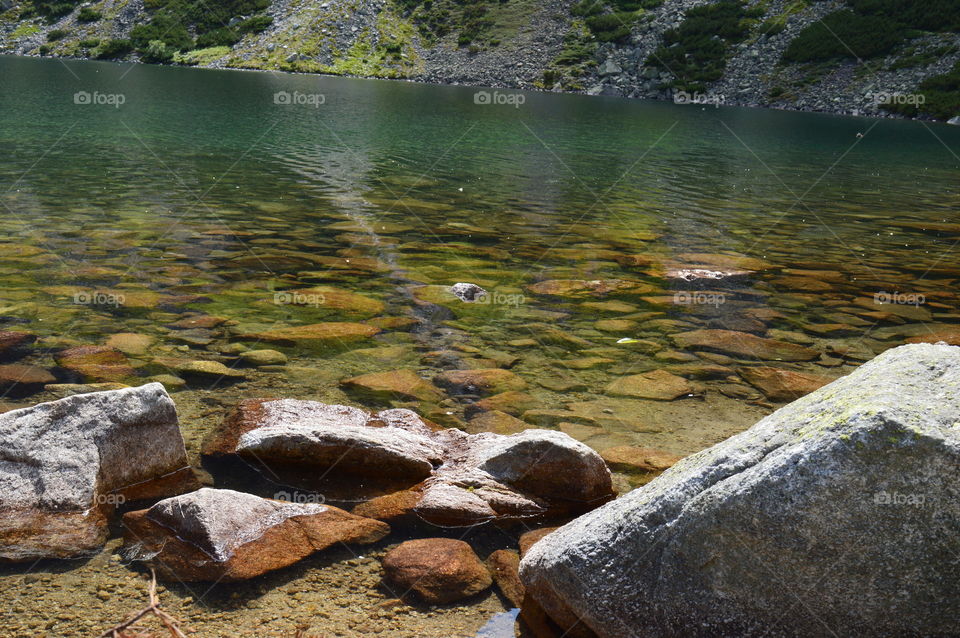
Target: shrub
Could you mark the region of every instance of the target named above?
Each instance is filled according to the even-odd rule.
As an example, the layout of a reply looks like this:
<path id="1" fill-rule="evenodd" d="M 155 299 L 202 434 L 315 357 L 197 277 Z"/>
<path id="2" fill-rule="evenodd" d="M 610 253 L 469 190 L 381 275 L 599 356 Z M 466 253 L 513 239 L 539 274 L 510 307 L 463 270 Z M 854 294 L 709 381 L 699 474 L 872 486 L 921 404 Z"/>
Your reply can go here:
<path id="1" fill-rule="evenodd" d="M 100 45 L 100 39 L 96 38 L 92 38 L 90 39 L 84 39 L 79 42 L 80 46 L 88 49 L 92 49 Z"/>
<path id="2" fill-rule="evenodd" d="M 666 31 L 663 36 L 664 42 L 647 60 L 646 65 L 663 69 L 675 75 L 675 88 L 691 91 L 704 91 L 707 83 L 720 79 L 725 68 L 730 45 L 743 41 L 749 33 L 749 20 L 763 14 L 760 10 L 749 10 L 738 0 L 723 0 L 713 4 L 701 6 L 688 11 L 684 22 L 677 28 Z"/>
<path id="3" fill-rule="evenodd" d="M 40 55 L 47 55 L 51 50 L 51 46 L 45 44 L 38 47 L 38 51 Z"/>
<path id="4" fill-rule="evenodd" d="M 145 62 L 150 63 L 166 63 L 171 61 L 176 51 L 168 46 L 161 40 L 153 40 L 148 43 L 148 45 L 141 55 L 141 59 Z"/>
<path id="5" fill-rule="evenodd" d="M 48 32 L 47 37 L 47 42 L 55 42 L 60 40 L 68 36 L 69 32 L 66 30 L 59 29 L 55 29 Z"/>
<path id="6" fill-rule="evenodd" d="M 604 3 L 599 0 L 583 0 L 571 8 L 571 14 L 580 17 L 586 17 L 596 15 L 602 13 L 604 9 Z"/>
<path id="7" fill-rule="evenodd" d="M 808 62 L 839 58 L 869 58 L 886 54 L 902 41 L 905 29 L 902 25 L 886 17 L 857 14 L 849 10 L 841 10 L 828 15 L 804 29 L 790 44 L 783 54 L 783 60 L 787 62 Z"/>
<path id="8" fill-rule="evenodd" d="M 237 25 L 237 31 L 242 34 L 251 33 L 261 33 L 271 26 L 273 19 L 270 15 L 260 15 L 246 19 Z"/>
<path id="9" fill-rule="evenodd" d="M 183 24 L 177 21 L 174 17 L 167 14 L 156 14 L 150 23 L 137 25 L 131 30 L 130 39 L 136 49 L 145 52 L 151 41 L 159 40 L 175 50 L 185 50 L 194 48 L 192 39 Z"/>
<path id="10" fill-rule="evenodd" d="M 222 28 L 207 32 L 199 36 L 196 41 L 196 48 L 202 49 L 223 46 L 231 46 L 235 44 L 239 41 L 241 36 L 233 29 L 229 27 L 220 27 Z"/>
<path id="11" fill-rule="evenodd" d="M 77 18 L 79 22 L 84 23 L 96 22 L 101 19 L 102 15 L 101 13 L 88 7 L 82 7 Z"/>
<path id="12" fill-rule="evenodd" d="M 122 39 L 111 39 L 100 47 L 95 57 L 99 59 L 113 59 L 123 57 L 129 54 L 133 49 L 133 45 L 130 40 Z"/>

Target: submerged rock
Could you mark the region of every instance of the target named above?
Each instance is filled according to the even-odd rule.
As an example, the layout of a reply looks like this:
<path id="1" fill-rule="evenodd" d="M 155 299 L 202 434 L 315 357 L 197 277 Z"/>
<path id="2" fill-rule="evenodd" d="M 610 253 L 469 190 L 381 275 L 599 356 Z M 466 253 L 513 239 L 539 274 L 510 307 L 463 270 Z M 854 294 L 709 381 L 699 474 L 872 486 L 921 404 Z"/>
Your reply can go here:
<path id="1" fill-rule="evenodd" d="M 604 637 L 819 635 L 827 628 L 836 635 L 947 635 L 955 632 L 955 620 L 960 614 L 960 541 L 955 533 L 960 526 L 960 394 L 960 347 L 913 345 L 889 350 L 850 374 L 773 413 L 745 432 L 679 462 L 654 481 L 558 529 L 533 547 L 521 562 L 521 575 L 529 594 L 565 628 L 580 621 Z"/>
<path id="2" fill-rule="evenodd" d="M 55 362 L 61 367 L 77 374 L 86 382 L 123 382 L 135 376 L 136 372 L 122 352 L 114 348 L 103 346 L 79 346 L 59 352 L 54 355 Z"/>
<path id="3" fill-rule="evenodd" d="M 613 294 L 626 294 L 637 295 L 648 294 L 656 290 L 653 286 L 641 282 L 616 279 L 608 280 L 545 280 L 527 286 L 528 291 L 539 295 L 574 298 L 591 297 L 598 297 Z"/>
<path id="4" fill-rule="evenodd" d="M 30 333 L 14 331 L 0 331 L 0 354 L 19 347 L 33 343 L 37 340 L 37 336 Z"/>
<path id="5" fill-rule="evenodd" d="M 474 302 L 488 294 L 486 290 L 476 284 L 468 283 L 457 283 L 450 287 L 450 292 L 462 301 L 467 302 Z"/>
<path id="6" fill-rule="evenodd" d="M 773 401 L 789 401 L 797 399 L 831 382 L 831 378 L 818 375 L 765 366 L 740 368 L 739 373 L 741 377 L 764 394 L 769 399 Z"/>
<path id="7" fill-rule="evenodd" d="M 748 333 L 717 329 L 702 329 L 672 335 L 672 339 L 678 347 L 686 349 L 693 348 L 702 348 L 745 358 L 763 360 L 808 361 L 819 357 L 820 353 L 816 350 L 795 344 L 761 337 Z"/>
<path id="8" fill-rule="evenodd" d="M 400 597 L 410 591 L 416 592 L 426 603 L 443 604 L 460 600 L 484 591 L 492 585 L 492 576 L 467 542 L 444 538 L 428 538 L 406 541 L 387 553 L 383 560 L 384 573 L 388 582 L 403 590 L 395 592 Z"/>
<path id="9" fill-rule="evenodd" d="M 183 439 L 179 429 L 175 405 L 160 384 L 148 384 L 140 387 L 73 396 L 0 415 L 0 447 L 4 452 L 0 465 L 0 559 L 12 561 L 75 557 L 97 550 L 107 538 L 108 520 L 117 505 L 133 500 L 167 496 L 198 487 L 187 461 Z"/>
<path id="10" fill-rule="evenodd" d="M 486 561 L 486 565 L 494 581 L 503 595 L 510 603 L 512 607 L 517 608 L 521 606 L 525 594 L 523 585 L 519 577 L 519 568 L 520 558 L 518 552 L 502 549 L 491 552 Z"/>
<path id="11" fill-rule="evenodd" d="M 526 382 L 514 373 L 500 368 L 483 368 L 470 370 L 453 370 L 441 373 L 434 378 L 434 383 L 454 394 L 476 394 L 487 396 L 499 394 L 510 391 L 520 391 L 526 388 Z"/>
<path id="12" fill-rule="evenodd" d="M 389 526 L 382 522 L 354 515 L 334 507 L 318 504 L 277 501 L 230 490 L 205 488 L 188 494 L 164 500 L 147 509 L 129 512 L 123 516 L 125 549 L 129 558 L 145 561 L 163 577 L 180 581 L 204 581 L 229 582 L 245 580 L 292 564 L 313 553 L 339 543 L 374 543 L 389 534 Z"/>
<path id="13" fill-rule="evenodd" d="M 434 386 L 409 369 L 371 373 L 343 380 L 341 384 L 345 389 L 362 397 L 386 400 L 414 400 L 432 402 L 437 402 L 443 399 L 443 394 Z"/>
<path id="14" fill-rule="evenodd" d="M 656 370 L 649 372 L 623 377 L 614 381 L 607 386 L 604 391 L 606 395 L 669 401 L 694 392 L 695 388 L 690 382 L 683 378 L 672 374 L 664 370 Z"/>
<path id="15" fill-rule="evenodd" d="M 346 322 L 328 322 L 322 323 L 278 329 L 255 333 L 240 334 L 235 338 L 241 341 L 247 341 L 273 343 L 283 346 L 292 347 L 337 348 L 370 338 L 379 333 L 380 329 L 372 325 Z"/>

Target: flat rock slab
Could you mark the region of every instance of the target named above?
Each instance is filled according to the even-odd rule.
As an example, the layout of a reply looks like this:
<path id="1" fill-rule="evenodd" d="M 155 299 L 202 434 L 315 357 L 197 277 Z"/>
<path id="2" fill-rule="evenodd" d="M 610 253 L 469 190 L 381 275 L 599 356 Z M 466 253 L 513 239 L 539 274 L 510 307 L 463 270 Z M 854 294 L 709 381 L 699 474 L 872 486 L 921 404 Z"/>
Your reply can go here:
<path id="1" fill-rule="evenodd" d="M 55 353 L 54 358 L 57 365 L 78 375 L 86 382 L 123 382 L 135 376 L 136 372 L 122 352 L 114 348 L 103 346 L 79 346 Z"/>
<path id="2" fill-rule="evenodd" d="M 960 606 L 960 467 L 960 348 L 943 345 L 911 345 L 889 350 L 850 374 L 778 410 L 745 432 L 679 462 L 652 482 L 558 529 L 531 548 L 521 562 L 521 576 L 528 593 L 562 626 L 581 621 L 598 635 L 613 638 L 671 636 L 949 635 L 955 633 Z"/>
<path id="3" fill-rule="evenodd" d="M 761 337 L 748 333 L 717 329 L 705 329 L 679 333 L 671 336 L 674 342 L 679 348 L 703 348 L 743 358 L 770 361 L 774 360 L 791 361 L 809 361 L 819 357 L 820 353 L 816 350 L 795 344 Z"/>
<path id="4" fill-rule="evenodd" d="M 236 336 L 236 340 L 270 343 L 288 347 L 305 347 L 322 349 L 343 347 L 372 337 L 382 331 L 373 325 L 347 322 L 327 322 L 316 324 L 276 329 L 262 332 L 241 334 Z"/>
<path id="5" fill-rule="evenodd" d="M 484 368 L 486 369 L 462 370 L 454 370 L 441 373 L 434 378 L 435 384 L 455 394 L 478 394 L 484 396 L 494 395 L 510 391 L 520 391 L 526 389 L 526 382 L 514 373 L 508 370 L 497 368 Z"/>
<path id="6" fill-rule="evenodd" d="M 746 381 L 762 392 L 769 399 L 773 401 L 791 401 L 799 398 L 831 382 L 833 379 L 825 376 L 766 366 L 740 368 L 738 372 Z"/>
<path id="7" fill-rule="evenodd" d="M 623 377 L 614 381 L 607 385 L 604 391 L 607 395 L 666 401 L 670 401 L 695 392 L 694 386 L 684 378 L 672 374 L 664 370 L 656 370 L 650 372 Z"/>
<path id="8" fill-rule="evenodd" d="M 371 373 L 343 380 L 340 384 L 347 390 L 363 397 L 385 400 L 412 400 L 432 402 L 438 402 L 444 398 L 443 393 L 430 383 L 422 378 L 413 371 L 408 369 L 403 369 Z"/>
<path id="9" fill-rule="evenodd" d="M 0 415 L 0 449 L 4 449 L 0 466 L 0 560 L 16 561 L 83 556 L 98 549 L 107 538 L 107 524 L 116 504 L 131 500 L 162 497 L 198 487 L 188 463 L 174 405 L 161 384 L 154 383 L 139 387 L 77 395 Z"/>
<path id="10" fill-rule="evenodd" d="M 318 504 L 293 503 L 268 499 L 230 490 L 204 488 L 189 494 L 163 500 L 148 509 L 129 512 L 123 517 L 126 554 L 131 558 L 145 561 L 163 577 L 180 581 L 202 581 L 229 582 L 245 580 L 292 564 L 313 553 L 339 543 L 374 543 L 389 534 L 389 526 L 382 522 L 354 515 L 334 507 Z"/>

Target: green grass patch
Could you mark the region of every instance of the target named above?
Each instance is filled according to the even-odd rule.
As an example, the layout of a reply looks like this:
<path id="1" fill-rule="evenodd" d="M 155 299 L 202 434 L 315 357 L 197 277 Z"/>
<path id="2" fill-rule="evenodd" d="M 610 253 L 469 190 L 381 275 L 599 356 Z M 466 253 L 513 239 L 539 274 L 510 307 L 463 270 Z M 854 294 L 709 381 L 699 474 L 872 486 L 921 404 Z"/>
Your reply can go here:
<path id="1" fill-rule="evenodd" d="M 82 23 L 89 23 L 99 21 L 102 17 L 101 13 L 89 7 L 82 7 L 78 14 L 77 20 Z"/>
<path id="2" fill-rule="evenodd" d="M 218 60 L 229 54 L 231 50 L 230 47 L 223 46 L 202 49 L 198 49 L 183 53 L 178 52 L 173 55 L 172 62 L 178 64 L 191 66 L 198 65 L 206 65 Z"/>
<path id="3" fill-rule="evenodd" d="M 12 40 L 16 40 L 34 35 L 40 31 L 40 27 L 34 24 L 28 23 L 22 23 L 14 30 L 10 36 Z"/>
<path id="4" fill-rule="evenodd" d="M 271 0 L 223 0 L 213 3 L 202 0 L 145 0 L 145 6 L 152 16 L 148 23 L 138 25 L 131 31 L 130 40 L 145 59 L 170 61 L 176 53 L 197 49 L 206 49 L 232 45 L 239 41 L 244 33 L 262 31 L 270 25 L 272 19 L 260 13 L 269 7 Z M 234 28 L 225 26 L 235 18 L 247 17 Z M 155 42 L 163 42 L 162 49 Z"/>

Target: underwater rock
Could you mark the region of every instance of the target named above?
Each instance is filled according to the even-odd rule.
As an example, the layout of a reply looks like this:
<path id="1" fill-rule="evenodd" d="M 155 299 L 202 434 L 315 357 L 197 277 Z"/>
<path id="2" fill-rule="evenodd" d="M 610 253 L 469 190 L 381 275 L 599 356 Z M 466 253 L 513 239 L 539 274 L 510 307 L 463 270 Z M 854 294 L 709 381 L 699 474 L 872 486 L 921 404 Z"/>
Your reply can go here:
<path id="1" fill-rule="evenodd" d="M 960 610 L 960 574 L 955 557 L 960 547 L 955 531 L 960 527 L 960 430 L 954 426 L 960 417 L 960 347 L 917 344 L 891 349 L 851 373 L 776 411 L 746 431 L 678 463 L 650 483 L 558 529 L 531 548 L 521 561 L 521 577 L 529 594 L 563 627 L 581 621 L 599 635 L 611 638 L 658 636 L 756 636 L 776 634 L 794 636 L 821 635 L 827 626 L 836 635 L 936 635 L 953 633 Z"/>
<path id="2" fill-rule="evenodd" d="M 496 410 L 491 410 L 482 412 L 469 421 L 466 428 L 467 432 L 473 434 L 484 432 L 492 432 L 505 435 L 518 433 L 530 428 L 530 424 L 504 412 Z"/>
<path id="3" fill-rule="evenodd" d="M 816 350 L 791 343 L 760 337 L 747 333 L 717 329 L 705 329 L 674 334 L 670 336 L 677 346 L 684 349 L 702 348 L 744 358 L 762 360 L 807 361 L 818 358 L 821 354 Z"/>
<path id="4" fill-rule="evenodd" d="M 315 324 L 284 328 L 255 333 L 239 334 L 234 338 L 243 341 L 266 342 L 288 347 L 323 348 L 332 348 L 341 347 L 370 338 L 379 333 L 380 329 L 372 325 L 346 322 L 328 322 Z"/>
<path id="5" fill-rule="evenodd" d="M 134 333 L 116 333 L 108 337 L 105 343 L 106 347 L 115 349 L 127 355 L 136 356 L 145 354 L 154 341 L 152 337 L 146 335 Z"/>
<path id="6" fill-rule="evenodd" d="M 108 521 L 117 505 L 133 500 L 164 497 L 199 487 L 189 466 L 173 402 L 159 383 L 139 387 L 80 395 L 0 414 L 0 445 L 4 453 L 0 465 L 0 559 L 12 561 L 76 557 L 96 551 L 107 539 Z"/>
<path id="7" fill-rule="evenodd" d="M 799 398 L 831 382 L 834 379 L 824 376 L 765 366 L 743 367 L 738 370 L 741 377 L 764 394 L 770 401 L 791 401 Z"/>
<path id="8" fill-rule="evenodd" d="M 123 353 L 116 349 L 104 346 L 78 346 L 54 354 L 54 361 L 61 367 L 77 374 L 86 382 L 122 382 L 136 376 L 136 372 Z"/>
<path id="9" fill-rule="evenodd" d="M 684 458 L 658 449 L 629 446 L 617 446 L 602 450 L 601 456 L 611 470 L 630 475 L 642 484 L 648 482 Z"/>
<path id="10" fill-rule="evenodd" d="M 518 417 L 528 410 L 539 408 L 542 404 L 540 400 L 526 393 L 518 391 L 508 391 L 483 398 L 467 408 L 468 416 L 472 416 L 478 411 L 489 411 L 496 410 Z"/>
<path id="11" fill-rule="evenodd" d="M 160 501 L 148 509 L 129 512 L 123 516 L 125 553 L 130 558 L 144 561 L 165 578 L 188 582 L 195 581 L 232 582 L 246 580 L 290 565 L 316 552 L 337 544 L 370 544 L 389 534 L 390 527 L 383 522 L 354 515 L 334 507 L 315 503 L 294 503 L 269 499 L 230 490 L 204 488 L 191 493 Z"/>
<path id="12" fill-rule="evenodd" d="M 286 365 L 288 362 L 288 357 L 284 354 L 275 350 L 263 349 L 261 350 L 250 350 L 240 353 L 239 358 L 242 363 L 255 367 L 259 367 L 275 365 Z"/>
<path id="13" fill-rule="evenodd" d="M 203 383 L 230 382 L 245 378 L 246 374 L 242 371 L 227 366 L 217 361 L 205 360 L 196 360 L 194 361 L 175 361 L 171 362 L 170 368 L 185 379 Z"/>
<path id="14" fill-rule="evenodd" d="M 384 303 L 376 299 L 340 288 L 329 286 L 316 286 L 309 288 L 301 288 L 275 292 L 272 300 L 273 304 L 282 305 L 309 306 L 320 309 L 328 309 L 359 316 L 372 316 L 381 313 L 385 308 Z"/>
<path id="15" fill-rule="evenodd" d="M 672 374 L 664 370 L 655 370 L 653 371 L 619 378 L 606 386 L 604 393 L 611 396 L 620 396 L 655 400 L 670 401 L 694 392 L 695 388 L 690 382 L 683 378 Z"/>
<path id="16" fill-rule="evenodd" d="M 414 400 L 432 402 L 438 402 L 444 398 L 443 394 L 434 386 L 409 369 L 397 370 L 371 373 L 343 380 L 341 384 L 345 389 L 359 396 L 389 401 L 394 400 Z"/>
<path id="17" fill-rule="evenodd" d="M 493 581 L 489 572 L 470 546 L 464 541 L 445 538 L 428 538 L 406 541 L 388 552 L 382 562 L 387 582 L 402 589 L 395 594 L 400 597 L 410 591 L 416 592 L 422 600 L 430 604 L 444 604 L 470 597 L 489 588 Z"/>
<path id="18" fill-rule="evenodd" d="M 450 292 L 462 301 L 467 302 L 474 302 L 478 300 L 478 298 L 488 294 L 486 290 L 476 284 L 468 283 L 457 283 L 450 287 Z"/>
<path id="19" fill-rule="evenodd" d="M 9 396 L 24 396 L 41 390 L 45 385 L 56 383 L 56 378 L 46 369 L 38 366 L 23 364 L 0 365 L 0 391 Z"/>
<path id="20" fill-rule="evenodd" d="M 494 395 L 510 391 L 519 391 L 525 389 L 527 385 L 525 381 L 514 373 L 500 368 L 486 368 L 484 369 L 462 370 L 453 370 L 444 372 L 434 377 L 434 383 L 438 386 L 447 390 L 453 394 L 478 394 L 484 396 Z"/>
<path id="21" fill-rule="evenodd" d="M 612 294 L 625 294 L 638 295 L 649 294 L 657 289 L 652 286 L 642 282 L 616 279 L 602 280 L 561 280 L 545 280 L 527 286 L 527 290 L 538 295 L 572 298 L 593 297 L 600 297 Z"/>

